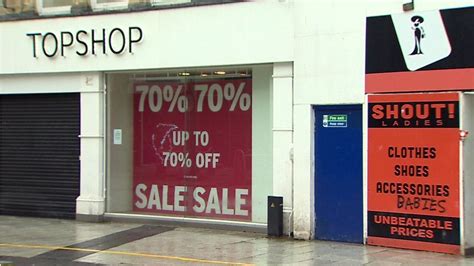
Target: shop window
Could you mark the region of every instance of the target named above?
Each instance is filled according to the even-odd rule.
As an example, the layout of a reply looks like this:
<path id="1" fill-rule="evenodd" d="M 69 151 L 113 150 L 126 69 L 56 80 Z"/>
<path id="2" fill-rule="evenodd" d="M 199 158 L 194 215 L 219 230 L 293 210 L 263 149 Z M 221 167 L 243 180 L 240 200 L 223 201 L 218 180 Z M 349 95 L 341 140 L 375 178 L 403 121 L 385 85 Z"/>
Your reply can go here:
<path id="1" fill-rule="evenodd" d="M 70 14 L 71 12 L 71 8 L 74 3 L 74 0 L 36 0 L 37 12 L 38 10 L 39 15 L 55 15 Z"/>
<path id="2" fill-rule="evenodd" d="M 90 0 L 91 6 L 93 11 L 97 11 L 114 10 L 124 9 L 128 8 L 128 0 Z"/>
<path id="3" fill-rule="evenodd" d="M 73 16 L 90 15 L 96 12 L 109 12 L 138 11 L 189 6 L 196 6 L 213 4 L 234 3 L 242 0 L 231 1 L 233 0 L 208 0 L 204 1 L 196 0 L 0 0 L 0 21 L 6 20 L 33 19 L 39 16 Z"/>
<path id="4" fill-rule="evenodd" d="M 271 66 L 256 66 L 254 67 L 199 69 L 138 73 L 107 74 L 108 104 L 108 144 L 107 161 L 108 167 L 107 212 L 122 213 L 244 221 L 266 223 L 266 197 L 272 194 L 272 145 Z"/>
<path id="5" fill-rule="evenodd" d="M 189 0 L 150 0 L 152 5 L 154 6 L 167 5 L 174 5 L 179 4 L 190 3 L 193 1 Z"/>

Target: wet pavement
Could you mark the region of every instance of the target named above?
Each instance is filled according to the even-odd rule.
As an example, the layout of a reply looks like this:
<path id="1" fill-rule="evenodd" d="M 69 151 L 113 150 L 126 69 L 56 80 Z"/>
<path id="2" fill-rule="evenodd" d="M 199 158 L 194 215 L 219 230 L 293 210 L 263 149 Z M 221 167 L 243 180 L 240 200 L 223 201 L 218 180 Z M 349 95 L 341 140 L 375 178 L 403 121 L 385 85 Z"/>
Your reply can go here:
<path id="1" fill-rule="evenodd" d="M 287 238 L 270 238 L 263 234 L 184 227 L 175 227 L 126 223 L 88 223 L 68 220 L 64 220 L 0 216 L 0 265 L 186 265 L 210 265 L 214 264 L 241 265 L 406 265 L 474 265 L 474 258 L 428 252 L 397 249 L 322 241 L 304 241 Z"/>

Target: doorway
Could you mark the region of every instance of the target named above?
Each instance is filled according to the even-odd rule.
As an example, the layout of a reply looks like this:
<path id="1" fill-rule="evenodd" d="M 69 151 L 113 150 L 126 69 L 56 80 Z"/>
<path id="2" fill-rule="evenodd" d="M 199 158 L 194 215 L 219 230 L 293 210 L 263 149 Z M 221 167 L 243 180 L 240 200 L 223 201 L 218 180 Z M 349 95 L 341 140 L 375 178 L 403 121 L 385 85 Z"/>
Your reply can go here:
<path id="1" fill-rule="evenodd" d="M 315 233 L 316 239 L 358 243 L 363 243 L 363 175 L 362 120 L 362 105 L 335 105 L 333 106 L 315 106 L 315 113 L 315 220 Z"/>

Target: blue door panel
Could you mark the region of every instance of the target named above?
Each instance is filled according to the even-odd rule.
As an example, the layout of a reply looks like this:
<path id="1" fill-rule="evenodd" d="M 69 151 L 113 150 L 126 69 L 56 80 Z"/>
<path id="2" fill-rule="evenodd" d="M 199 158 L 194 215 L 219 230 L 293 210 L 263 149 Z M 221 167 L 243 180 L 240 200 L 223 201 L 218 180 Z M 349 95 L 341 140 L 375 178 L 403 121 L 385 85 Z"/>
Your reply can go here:
<path id="1" fill-rule="evenodd" d="M 338 241 L 363 243 L 363 195 L 362 172 L 362 105 L 341 105 L 337 106 L 315 106 L 315 142 L 316 146 L 315 151 L 315 194 L 316 239 Z M 327 116 L 325 120 L 323 115 L 346 115 L 346 122 L 328 123 Z"/>

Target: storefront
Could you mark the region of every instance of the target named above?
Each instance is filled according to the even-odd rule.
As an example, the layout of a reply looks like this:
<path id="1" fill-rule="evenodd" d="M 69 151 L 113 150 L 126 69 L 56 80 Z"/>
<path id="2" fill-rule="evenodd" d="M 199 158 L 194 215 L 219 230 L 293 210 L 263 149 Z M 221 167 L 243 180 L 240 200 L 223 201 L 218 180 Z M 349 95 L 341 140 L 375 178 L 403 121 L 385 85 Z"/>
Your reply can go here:
<path id="1" fill-rule="evenodd" d="M 91 221 L 131 219 L 235 228 L 265 232 L 267 225 L 267 196 L 283 196 L 283 232 L 298 239 L 321 239 L 403 247 L 421 247 L 428 250 L 467 254 L 472 246 L 471 177 L 472 139 L 463 135 L 472 129 L 472 39 L 472 11 L 463 0 L 440 3 L 428 0 L 418 0 L 415 11 L 404 12 L 399 0 L 374 1 L 218 1 L 194 5 L 194 1 L 169 1 L 186 8 L 154 8 L 163 1 L 151 1 L 149 5 L 123 0 L 114 7 L 82 0 L 82 6 L 43 10 L 44 17 L 14 17 L 0 22 L 0 123 L 0 207 L 0 213 L 56 217 L 62 216 Z M 394 224 L 428 215 L 442 230 L 416 227 L 416 231 L 392 229 Z M 21 167 L 39 169 L 38 164 L 3 159 L 27 156 L 50 158 L 43 176 L 19 171 Z M 48 140 L 65 140 L 50 147 L 34 150 L 41 142 L 5 149 L 8 143 L 22 143 L 22 136 Z M 14 122 L 4 114 L 12 114 L 18 123 L 40 120 L 51 126 L 39 125 L 23 132 L 5 124 Z M 38 103 L 28 114 L 14 108 L 13 99 L 18 99 L 19 109 Z M 16 196 L 32 190 L 27 201 Z M 55 126 L 54 121 L 64 121 L 65 129 Z M 17 182 L 12 172 L 19 173 L 24 180 Z M 36 212 L 42 203 L 50 210 Z M 51 215 L 64 207 L 64 215 Z M 68 14 L 49 13 L 68 9 Z M 422 204 L 430 204 L 427 210 L 419 209 Z M 55 197 L 48 197 L 54 189 Z"/>
<path id="2" fill-rule="evenodd" d="M 368 96 L 368 244 L 469 255 L 472 251 L 472 217 L 470 196 L 472 189 L 472 138 L 468 134 L 472 129 L 472 97 L 471 92 L 474 88 L 473 72 L 474 60 L 471 47 L 474 43 L 473 26 L 474 8 L 469 7 L 418 12 L 411 12 L 386 16 L 371 17 L 367 19 L 367 39 L 366 92 Z"/>
<path id="3" fill-rule="evenodd" d="M 232 226 L 265 232 L 267 220 L 267 196 L 277 194 L 280 187 L 289 187 L 288 183 L 274 185 L 274 153 L 280 153 L 282 149 L 274 144 L 275 124 L 281 118 L 273 119 L 274 100 L 283 98 L 280 91 L 292 92 L 292 39 L 291 14 L 286 5 L 275 3 L 240 3 L 179 9 L 43 19 L 38 21 L 34 19 L 0 23 L 0 33 L 8 42 L 1 44 L 0 91 L 3 111 L 18 94 L 37 102 L 47 97 L 47 105 L 56 110 L 39 109 L 35 113 L 42 111 L 51 128 L 29 128 L 42 132 L 44 140 L 60 150 L 41 151 L 33 156 L 45 158 L 65 157 L 61 153 L 69 153 L 74 162 L 53 161 L 52 165 L 44 165 L 46 172 L 60 171 L 60 163 L 65 169 L 60 176 L 46 179 L 39 175 L 24 174 L 29 184 L 19 183 L 13 189 L 8 183 L 14 176 L 1 167 L 0 196 L 2 207 L 8 205 L 9 211 L 0 210 L 0 214 L 18 214 L 23 207 L 23 215 L 74 218 L 91 221 L 114 219 L 139 219 Z M 60 114 L 76 119 L 74 131 L 68 132 L 75 153 L 70 153 L 68 144 L 53 141 L 62 138 L 54 132 L 54 121 L 66 125 Z M 28 188 L 35 191 L 29 200 L 12 206 L 8 197 L 15 193 L 25 193 Z M 51 200 L 43 202 L 52 208 L 41 215 L 32 208 L 48 195 Z M 4 152 L 10 140 L 2 123 L 1 156 L 12 157 Z M 68 205 L 67 215 L 54 215 L 52 206 Z M 74 111 L 70 102 L 62 104 L 61 95 L 74 95 Z M 20 173 L 22 163 L 11 166 L 11 172 Z M 245 24 L 232 18 L 245 15 Z M 24 147 L 25 153 L 33 154 L 33 147 Z M 32 114 L 17 114 L 36 121 Z M 280 18 L 277 23 L 270 18 L 276 15 Z M 279 107 L 283 110 L 292 109 L 290 105 Z M 40 166 L 32 164 L 31 169 L 37 170 Z M 60 183 L 69 188 L 61 191 Z M 68 179 L 75 178 L 74 187 Z M 286 205 L 292 206 L 289 197 Z"/>

